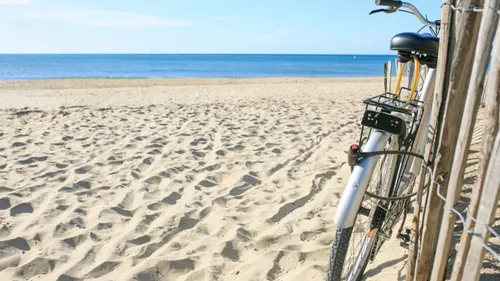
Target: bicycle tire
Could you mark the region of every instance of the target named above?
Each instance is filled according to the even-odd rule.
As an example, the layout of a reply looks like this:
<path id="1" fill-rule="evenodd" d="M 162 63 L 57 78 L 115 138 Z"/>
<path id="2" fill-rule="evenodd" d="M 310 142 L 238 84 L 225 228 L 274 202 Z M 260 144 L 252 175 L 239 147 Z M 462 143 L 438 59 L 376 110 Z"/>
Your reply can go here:
<path id="1" fill-rule="evenodd" d="M 355 259 L 356 267 L 349 268 L 349 272 L 345 272 L 345 265 L 346 257 L 349 251 L 350 244 L 355 242 L 351 241 L 353 231 L 356 225 L 349 228 L 337 228 L 334 236 L 327 273 L 326 281 L 360 281 L 366 268 L 368 261 L 372 258 L 373 250 L 380 245 L 377 228 L 370 230 L 370 237 L 362 237 L 362 243 Z M 372 176 L 378 173 L 383 173 L 382 168 L 387 168 L 385 164 L 392 165 L 385 174 L 388 178 L 383 179 L 386 185 L 391 185 L 395 177 L 397 170 L 397 155 L 388 154 L 378 160 Z M 377 217 L 375 217 L 375 210 L 372 206 L 372 208 L 366 222 L 372 225 Z M 377 177 L 372 177 L 367 191 L 374 183 L 383 181 Z M 354 221 L 357 221 L 360 214 L 359 210 Z M 388 157 L 392 160 L 389 162 L 385 162 Z M 398 145 L 395 141 L 392 145 Z M 345 277 L 347 274 L 350 278 Z M 378 206 L 378 201 L 375 205 Z M 377 169 L 379 166 L 381 169 Z"/>
<path id="2" fill-rule="evenodd" d="M 353 227 L 348 228 L 337 228 L 331 251 L 328 269 L 327 276 L 327 281 L 341 280 L 342 276 L 342 272 L 343 264 L 348 247 L 348 243 L 350 239 Z"/>
<path id="3" fill-rule="evenodd" d="M 327 276 L 327 281 L 333 281 L 342 280 L 343 263 L 345 259 L 346 252 L 348 251 L 349 244 L 348 244 L 352 233 L 353 227 L 348 228 L 337 228 L 336 234 L 330 256 L 330 259 Z M 357 268 L 356 272 L 352 273 L 355 281 L 361 280 L 367 265 L 368 265 L 369 257 L 363 257 L 364 259 L 361 265 L 361 267 Z M 373 244 L 370 248 L 377 245 L 378 239 L 374 236 Z M 371 249 L 366 253 L 371 253 Z"/>

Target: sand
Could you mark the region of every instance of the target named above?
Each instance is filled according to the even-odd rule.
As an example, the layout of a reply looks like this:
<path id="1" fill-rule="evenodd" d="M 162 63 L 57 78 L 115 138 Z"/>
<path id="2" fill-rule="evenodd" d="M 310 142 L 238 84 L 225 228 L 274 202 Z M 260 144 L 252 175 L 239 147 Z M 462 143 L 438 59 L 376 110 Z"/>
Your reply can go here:
<path id="1" fill-rule="evenodd" d="M 336 79 L 270 78 L 266 79 L 173 79 L 69 80 L 0 82 L 0 280 L 324 280 L 334 231 L 333 214 L 350 172 L 347 166 L 345 149 L 357 140 L 363 109 L 362 98 L 383 92 L 383 78 Z M 383 251 L 378 262 L 368 268 L 368 280 L 403 280 L 404 251 L 395 240 L 389 251 Z"/>

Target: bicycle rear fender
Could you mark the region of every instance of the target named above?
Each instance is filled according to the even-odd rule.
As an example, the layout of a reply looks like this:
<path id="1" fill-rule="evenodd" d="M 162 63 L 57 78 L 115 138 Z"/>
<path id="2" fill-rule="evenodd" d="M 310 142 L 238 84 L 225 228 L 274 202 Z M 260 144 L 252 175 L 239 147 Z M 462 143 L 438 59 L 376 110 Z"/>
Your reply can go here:
<path id="1" fill-rule="evenodd" d="M 338 228 L 348 228 L 354 226 L 354 221 L 371 177 L 379 156 L 374 156 L 362 159 L 354 167 L 354 168 L 345 188 L 334 216 L 334 221 Z M 390 135 L 383 132 L 373 130 L 363 152 L 369 152 L 384 150 Z"/>

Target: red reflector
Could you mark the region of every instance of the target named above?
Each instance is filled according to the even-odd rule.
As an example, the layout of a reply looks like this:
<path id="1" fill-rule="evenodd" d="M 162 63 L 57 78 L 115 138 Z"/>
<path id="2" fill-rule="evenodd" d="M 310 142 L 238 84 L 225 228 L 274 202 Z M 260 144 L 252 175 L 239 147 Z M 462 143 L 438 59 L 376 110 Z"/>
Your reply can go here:
<path id="1" fill-rule="evenodd" d="M 352 146 L 351 144 L 351 149 L 353 150 L 357 150 L 359 148 L 358 145 L 353 144 Z"/>

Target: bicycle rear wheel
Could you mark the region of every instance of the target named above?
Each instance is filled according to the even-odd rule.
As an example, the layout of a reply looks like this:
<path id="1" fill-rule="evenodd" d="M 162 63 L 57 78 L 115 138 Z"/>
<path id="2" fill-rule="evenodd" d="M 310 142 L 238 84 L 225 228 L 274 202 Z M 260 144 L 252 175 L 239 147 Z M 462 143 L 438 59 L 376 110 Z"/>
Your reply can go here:
<path id="1" fill-rule="evenodd" d="M 371 261 L 380 247 L 379 230 L 385 215 L 385 206 L 379 200 L 365 196 L 360 206 L 353 226 L 349 228 L 337 228 L 332 247 L 327 275 L 327 281 L 360 281 L 370 259 Z M 398 160 L 398 155 L 387 154 L 379 157 L 377 164 L 373 172 L 367 191 L 380 196 L 387 196 L 396 175 Z M 386 145 L 386 150 L 393 150 L 398 148 L 398 142 L 394 139 Z"/>

